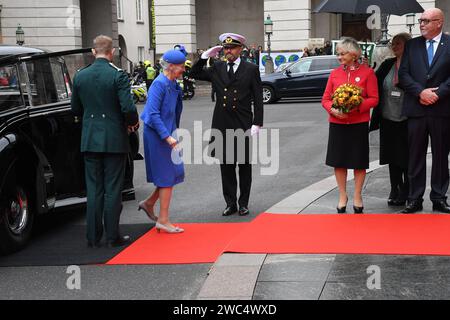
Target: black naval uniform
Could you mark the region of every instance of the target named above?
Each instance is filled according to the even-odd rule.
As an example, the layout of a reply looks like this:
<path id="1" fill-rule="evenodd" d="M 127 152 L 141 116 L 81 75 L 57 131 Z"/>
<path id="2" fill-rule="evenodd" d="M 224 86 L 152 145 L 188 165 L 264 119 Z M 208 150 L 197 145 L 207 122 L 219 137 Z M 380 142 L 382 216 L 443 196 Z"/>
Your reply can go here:
<path id="1" fill-rule="evenodd" d="M 262 88 L 260 74 L 258 66 L 242 60 L 236 72 L 229 73 L 230 68 L 227 62 L 220 61 L 216 62 L 209 68 L 205 68 L 208 59 L 200 59 L 192 68 L 191 75 L 194 79 L 212 82 L 215 89 L 217 98 L 212 121 L 212 129 L 217 129 L 222 132 L 224 139 L 224 147 L 222 156 L 215 154 L 213 149 L 211 154 L 220 160 L 221 166 L 222 185 L 224 197 L 228 207 L 235 208 L 237 200 L 237 187 L 236 166 L 239 165 L 239 175 L 240 197 L 238 203 L 240 207 L 248 207 L 252 178 L 252 172 L 250 154 L 250 143 L 249 139 L 246 140 L 245 149 L 245 161 L 237 161 L 243 154 L 235 154 L 234 159 L 227 161 L 226 152 L 226 129 L 232 129 L 234 130 L 241 129 L 245 131 L 251 129 L 252 125 L 263 126 L 263 107 Z M 252 103 L 253 101 L 254 114 L 252 110 Z"/>

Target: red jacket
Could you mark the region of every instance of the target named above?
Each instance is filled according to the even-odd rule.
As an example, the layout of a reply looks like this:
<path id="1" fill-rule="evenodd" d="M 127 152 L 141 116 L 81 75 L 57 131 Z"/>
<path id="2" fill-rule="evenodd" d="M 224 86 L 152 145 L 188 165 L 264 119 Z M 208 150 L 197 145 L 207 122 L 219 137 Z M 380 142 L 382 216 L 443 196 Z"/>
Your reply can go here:
<path id="1" fill-rule="evenodd" d="M 344 124 L 353 124 L 366 122 L 370 122 L 370 109 L 376 107 L 378 104 L 379 99 L 377 78 L 372 68 L 364 64 L 365 65 L 360 65 L 358 69 L 352 71 L 343 69 L 345 68 L 342 66 L 332 71 L 329 78 L 325 92 L 322 99 L 322 104 L 329 114 L 330 114 L 329 121 L 333 123 Z M 350 83 L 361 87 L 363 90 L 362 96 L 364 100 L 357 110 L 350 112 L 348 118 L 341 120 L 331 115 L 332 97 L 337 88 L 344 83 Z"/>

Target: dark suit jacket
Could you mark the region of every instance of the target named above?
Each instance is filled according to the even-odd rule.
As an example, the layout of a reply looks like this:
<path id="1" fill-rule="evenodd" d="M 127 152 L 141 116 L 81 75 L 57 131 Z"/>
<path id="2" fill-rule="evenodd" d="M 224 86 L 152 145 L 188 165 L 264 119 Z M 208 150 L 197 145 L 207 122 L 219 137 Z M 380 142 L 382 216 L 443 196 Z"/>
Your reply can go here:
<path id="1" fill-rule="evenodd" d="M 216 62 L 209 68 L 204 68 L 207 62 L 207 59 L 200 59 L 193 67 L 191 71 L 191 77 L 195 79 L 212 82 L 216 90 L 217 98 L 212 123 L 212 129 L 218 129 L 223 132 L 227 129 L 242 129 L 246 131 L 253 125 L 263 126 L 263 107 L 262 88 L 260 74 L 258 66 L 242 60 L 233 79 L 230 80 L 227 71 L 227 63 L 222 61 Z M 252 101 L 254 106 L 254 114 L 252 111 Z"/>
<path id="2" fill-rule="evenodd" d="M 427 46 L 425 37 L 415 38 L 407 42 L 399 71 L 399 86 L 405 90 L 405 96 L 403 110 L 404 115 L 410 117 L 439 116 L 450 117 L 450 36 L 443 34 L 431 66 L 428 65 Z M 420 94 L 425 88 L 439 87 L 438 91 L 436 92 L 440 99 L 437 103 L 431 106 L 424 106 L 420 104 Z"/>

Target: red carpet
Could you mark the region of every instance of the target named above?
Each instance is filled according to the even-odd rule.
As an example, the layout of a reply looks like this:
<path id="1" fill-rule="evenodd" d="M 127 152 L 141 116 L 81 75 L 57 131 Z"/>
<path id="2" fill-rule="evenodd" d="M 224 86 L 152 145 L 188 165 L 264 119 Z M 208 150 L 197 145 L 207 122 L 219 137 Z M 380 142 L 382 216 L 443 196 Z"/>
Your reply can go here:
<path id="1" fill-rule="evenodd" d="M 214 263 L 223 252 L 252 253 L 287 254 L 379 254 L 406 255 L 450 255 L 450 215 L 396 215 L 392 214 L 338 215 L 290 215 L 261 214 L 252 223 L 194 224 L 179 225 L 186 229 L 185 233 L 173 235 L 164 233 L 159 234 L 153 229 L 106 264 L 112 265 L 123 264 L 177 264 Z"/>
<path id="2" fill-rule="evenodd" d="M 180 224 L 178 225 L 186 230 L 181 234 L 169 234 L 162 232 L 159 235 L 154 228 L 107 263 L 109 265 L 176 264 L 211 263 L 215 262 L 229 243 L 249 223 L 225 223 L 221 224 Z"/>
<path id="3" fill-rule="evenodd" d="M 355 215 L 282 215 L 262 214 L 253 221 L 239 236 L 235 238 L 225 250 L 229 252 L 250 253 L 266 253 L 331 254 L 382 254 L 405 255 L 450 255 L 450 215 L 399 215 L 387 214 L 375 215 L 371 214 Z"/>

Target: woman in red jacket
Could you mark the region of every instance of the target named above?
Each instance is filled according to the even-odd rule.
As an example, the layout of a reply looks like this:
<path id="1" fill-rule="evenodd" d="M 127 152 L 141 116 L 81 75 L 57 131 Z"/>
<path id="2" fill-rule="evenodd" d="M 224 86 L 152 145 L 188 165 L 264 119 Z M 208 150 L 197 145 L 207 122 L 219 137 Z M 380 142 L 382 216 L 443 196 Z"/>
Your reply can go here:
<path id="1" fill-rule="evenodd" d="M 368 130 L 370 118 L 370 109 L 378 105 L 378 90 L 377 79 L 373 70 L 367 65 L 358 63 L 361 54 L 361 50 L 356 40 L 352 38 L 344 38 L 337 46 L 337 54 L 341 66 L 331 72 L 322 101 L 323 106 L 329 114 L 330 126 L 326 164 L 334 168 L 339 191 L 339 203 L 337 209 L 338 213 L 345 213 L 348 200 L 346 185 L 348 169 L 354 169 L 355 185 L 353 204 L 354 213 L 363 213 L 363 202 L 361 194 L 367 170 L 369 166 L 369 147 Z M 358 108 L 354 109 L 348 113 L 344 113 L 332 107 L 333 103 L 333 94 L 339 86 L 347 83 L 355 85 L 361 88 L 363 101 Z"/>

